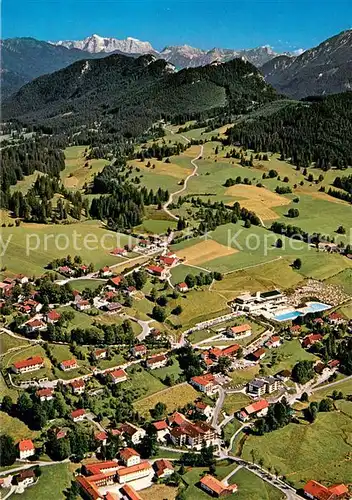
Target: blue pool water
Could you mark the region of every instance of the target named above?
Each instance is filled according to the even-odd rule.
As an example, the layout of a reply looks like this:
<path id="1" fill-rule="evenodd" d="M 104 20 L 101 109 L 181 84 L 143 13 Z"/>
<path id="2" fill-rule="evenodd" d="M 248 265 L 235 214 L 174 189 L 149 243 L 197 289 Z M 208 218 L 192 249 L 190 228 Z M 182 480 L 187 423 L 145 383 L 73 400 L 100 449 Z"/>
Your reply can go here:
<path id="1" fill-rule="evenodd" d="M 317 312 L 326 310 L 332 307 L 328 305 L 323 303 L 317 302 L 311 302 L 308 306 L 304 308 L 304 311 L 297 310 L 277 315 L 274 316 L 274 319 L 278 321 L 284 321 L 293 320 L 300 316 L 303 316 L 308 313 L 313 312 Z"/>

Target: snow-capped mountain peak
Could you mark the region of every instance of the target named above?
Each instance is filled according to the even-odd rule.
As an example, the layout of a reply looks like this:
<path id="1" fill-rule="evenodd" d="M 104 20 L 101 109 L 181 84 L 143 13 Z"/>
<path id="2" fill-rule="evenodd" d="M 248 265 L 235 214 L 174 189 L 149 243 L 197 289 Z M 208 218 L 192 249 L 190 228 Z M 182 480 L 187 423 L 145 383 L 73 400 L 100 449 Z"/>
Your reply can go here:
<path id="1" fill-rule="evenodd" d="M 149 42 L 141 41 L 135 38 L 129 37 L 122 40 L 110 37 L 102 37 L 96 34 L 94 34 L 82 40 L 67 40 L 55 42 L 48 42 L 55 45 L 60 45 L 70 49 L 74 48 L 86 51 L 92 53 L 98 53 L 103 52 L 108 53 L 116 51 L 128 54 L 138 54 L 157 53 Z"/>

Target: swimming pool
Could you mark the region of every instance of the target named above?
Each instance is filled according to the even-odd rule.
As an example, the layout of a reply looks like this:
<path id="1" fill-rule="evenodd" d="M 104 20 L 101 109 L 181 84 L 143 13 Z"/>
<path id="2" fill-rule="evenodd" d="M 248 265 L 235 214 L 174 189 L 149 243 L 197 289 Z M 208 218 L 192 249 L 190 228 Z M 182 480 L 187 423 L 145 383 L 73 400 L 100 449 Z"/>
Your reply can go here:
<path id="1" fill-rule="evenodd" d="M 298 317 L 303 316 L 308 313 L 315 312 L 323 311 L 331 308 L 330 305 L 318 302 L 309 302 L 306 307 L 299 310 L 295 310 L 280 314 L 274 316 L 275 321 L 287 321 L 296 319 Z"/>

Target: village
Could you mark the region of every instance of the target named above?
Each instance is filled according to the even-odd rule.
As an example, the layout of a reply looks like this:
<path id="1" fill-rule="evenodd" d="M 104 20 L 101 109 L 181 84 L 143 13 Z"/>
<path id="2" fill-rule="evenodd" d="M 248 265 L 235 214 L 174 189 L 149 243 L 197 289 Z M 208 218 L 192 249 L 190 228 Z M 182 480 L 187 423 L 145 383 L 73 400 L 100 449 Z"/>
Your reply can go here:
<path id="1" fill-rule="evenodd" d="M 17 360 L 1 366 L 7 385 L 23 391 L 31 405 L 37 405 L 37 411 L 50 412 L 44 423 L 38 414 L 34 425 L 45 430 L 46 438 L 38 445 L 31 439 L 22 439 L 16 445 L 18 460 L 25 465 L 17 472 L 1 473 L 1 485 L 7 492 L 4 498 L 33 486 L 40 480 L 41 454 L 45 452 L 63 460 L 69 459 L 68 444 L 77 438 L 75 426 L 82 426 L 89 435 L 89 443 L 82 453 L 95 458 L 75 474 L 75 485 L 84 498 L 95 500 L 141 499 L 139 492 L 157 483 L 177 484 L 176 458 L 167 458 L 171 452 L 181 457 L 211 455 L 209 473 L 200 479 L 198 487 L 211 496 L 219 497 L 236 493 L 238 485 L 214 477 L 214 464 L 219 460 L 232 460 L 249 470 L 254 467 L 248 461 L 238 458 L 230 451 L 235 438 L 267 424 L 269 416 L 279 404 L 284 406 L 289 419 L 294 418 L 296 401 L 306 400 L 322 385 L 326 387 L 337 384 L 341 359 L 329 357 L 338 350 L 327 344 L 331 332 L 339 332 L 339 339 L 352 332 L 351 324 L 336 308 L 336 303 L 308 302 L 305 308 L 293 306 L 294 301 L 278 290 L 240 295 L 229 305 L 231 312 L 202 322 L 183 332 L 172 332 L 157 328 L 163 323 L 161 295 L 157 298 L 150 321 L 141 320 L 130 313 L 132 303 L 138 304 L 147 282 L 167 287 L 175 297 L 186 296 L 195 285 L 191 278 L 172 286 L 169 270 L 179 264 L 179 256 L 168 249 L 167 241 L 141 240 L 134 248 L 116 248 L 110 253 L 124 259 L 131 251 L 148 257 L 146 261 L 121 274 L 107 266 L 96 271 L 76 257 L 56 262 L 53 270 L 64 278 L 34 280 L 24 275 L 4 279 L 0 285 L 2 310 L 10 309 L 11 319 L 2 329 L 2 335 L 28 340 L 29 344 L 44 353 L 21 357 L 14 349 Z M 129 402 L 125 414 L 130 417 L 122 421 L 97 415 L 88 401 L 97 397 L 104 404 L 105 393 L 121 397 L 126 386 L 130 391 L 137 370 L 152 374 L 164 370 L 172 390 L 180 384 L 189 387 L 197 396 L 183 407 L 175 403 L 173 412 L 161 401 L 148 410 L 149 418 L 134 416 Z M 75 316 L 73 311 L 86 316 L 110 318 L 107 326 L 102 323 L 102 334 L 92 341 L 87 332 L 72 330 L 70 340 L 63 333 Z M 348 487 L 341 484 L 328 488 L 311 479 L 303 488 L 303 495 L 318 500 L 348 498 Z M 298 361 L 289 369 L 273 370 L 279 363 L 275 353 L 294 343 L 311 361 Z M 270 474 L 257 464 L 256 474 L 292 498 L 300 498 L 295 489 L 281 477 Z M 228 413 L 223 409 L 224 401 L 238 395 L 247 403 Z M 81 279 L 100 280 L 96 292 L 74 289 Z M 1 411 L 16 412 L 20 418 L 28 419 L 27 413 L 22 414 L 4 397 Z M 123 321 L 108 342 L 109 326 L 118 319 Z M 178 382 L 168 374 L 177 363 L 182 374 Z M 236 384 L 234 375 L 248 372 L 255 375 Z M 224 438 L 224 429 L 238 421 L 229 440 Z M 68 345 L 67 358 L 53 354 Z M 55 411 L 58 399 L 65 404 L 65 411 Z M 132 324 L 139 328 L 136 336 Z M 50 302 L 49 296 L 55 296 L 55 302 Z M 59 414 L 61 425 L 55 423 Z M 154 458 L 157 449 L 160 458 Z"/>

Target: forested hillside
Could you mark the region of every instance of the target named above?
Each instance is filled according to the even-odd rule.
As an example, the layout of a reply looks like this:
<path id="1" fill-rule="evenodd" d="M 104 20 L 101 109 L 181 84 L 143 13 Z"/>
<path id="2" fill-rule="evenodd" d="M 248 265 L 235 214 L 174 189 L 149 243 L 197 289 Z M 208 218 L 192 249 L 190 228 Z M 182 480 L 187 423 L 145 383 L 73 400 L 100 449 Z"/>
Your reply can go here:
<path id="1" fill-rule="evenodd" d="M 290 104 L 269 116 L 258 116 L 253 120 L 243 121 L 229 130 L 226 142 L 230 144 L 239 143 L 250 149 L 260 152 L 267 151 L 281 153 L 283 159 L 290 159 L 293 164 L 305 167 L 309 166 L 311 162 L 316 162 L 317 166 L 324 170 L 334 166 L 341 168 L 352 164 L 352 93 L 348 92 L 318 99 L 313 102 L 297 103 Z"/>
<path id="2" fill-rule="evenodd" d="M 186 69 L 176 73 L 171 65 L 163 60 L 156 60 L 154 56 L 148 55 L 135 59 L 119 55 L 113 55 L 106 58 L 88 61 L 79 61 L 64 69 L 52 74 L 41 77 L 23 87 L 6 101 L 4 105 L 3 114 L 6 119 L 18 119 L 22 122 L 44 125 L 50 131 L 81 129 L 83 125 L 96 129 L 98 121 L 100 130 L 119 133 L 129 136 L 139 135 L 161 118 L 168 119 L 176 115 L 186 119 L 212 116 L 222 110 L 229 109 L 237 113 L 242 113 L 258 105 L 278 98 L 273 88 L 265 83 L 264 79 L 255 67 L 249 63 L 238 59 L 222 64 L 215 64 L 198 68 Z"/>

